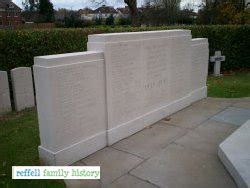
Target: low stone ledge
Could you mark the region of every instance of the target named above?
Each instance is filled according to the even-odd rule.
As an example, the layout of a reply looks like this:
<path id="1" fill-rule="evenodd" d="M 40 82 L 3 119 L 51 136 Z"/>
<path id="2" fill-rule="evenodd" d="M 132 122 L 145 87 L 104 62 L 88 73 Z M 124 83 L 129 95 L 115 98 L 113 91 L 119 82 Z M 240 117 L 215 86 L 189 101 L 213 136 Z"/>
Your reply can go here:
<path id="1" fill-rule="evenodd" d="M 250 186 L 250 132 L 250 120 L 247 121 L 231 135 L 220 144 L 218 154 L 220 159 L 230 173 L 234 179 L 239 188 L 249 188 Z"/>

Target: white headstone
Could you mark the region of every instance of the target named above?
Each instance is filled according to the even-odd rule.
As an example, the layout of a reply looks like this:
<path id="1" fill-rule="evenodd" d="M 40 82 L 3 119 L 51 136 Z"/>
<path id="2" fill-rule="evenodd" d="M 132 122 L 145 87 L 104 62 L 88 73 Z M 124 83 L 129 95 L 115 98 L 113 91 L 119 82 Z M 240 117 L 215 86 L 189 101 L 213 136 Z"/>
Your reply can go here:
<path id="1" fill-rule="evenodd" d="M 221 55 L 221 51 L 216 51 L 214 56 L 211 56 L 210 59 L 211 62 L 214 62 L 214 71 L 213 75 L 216 76 L 222 76 L 221 72 L 220 74 L 221 70 L 221 61 L 225 61 L 225 56 L 223 56 Z"/>
<path id="2" fill-rule="evenodd" d="M 35 57 L 34 74 L 36 90 L 36 94 L 39 122 L 41 145 L 39 148 L 40 157 L 43 163 L 51 165 L 65 165 L 70 164 L 85 157 L 94 152 L 106 146 L 106 124 L 105 87 L 104 64 L 103 52 L 81 52 L 67 54 L 46 56 L 42 57 Z"/>
<path id="3" fill-rule="evenodd" d="M 12 85 L 14 100 L 15 105 L 15 109 L 16 111 L 20 111 L 26 108 L 29 108 L 34 106 L 35 105 L 34 96 L 33 82 L 31 68 L 29 67 L 20 67 L 18 68 L 12 69 L 11 72 Z"/>
<path id="4" fill-rule="evenodd" d="M 6 71 L 0 71 L 0 115 L 2 115 L 3 114 L 11 111 L 11 105 L 10 98 L 9 85 L 7 73 Z"/>

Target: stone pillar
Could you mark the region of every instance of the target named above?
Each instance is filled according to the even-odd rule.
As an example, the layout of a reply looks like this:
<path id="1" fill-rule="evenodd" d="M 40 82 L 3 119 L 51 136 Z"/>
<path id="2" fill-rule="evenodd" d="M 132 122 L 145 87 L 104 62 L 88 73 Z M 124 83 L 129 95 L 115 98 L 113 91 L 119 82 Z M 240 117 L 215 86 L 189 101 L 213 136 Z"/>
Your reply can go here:
<path id="1" fill-rule="evenodd" d="M 11 71 L 12 86 L 14 99 L 15 106 L 15 110 L 17 111 L 24 110 L 22 109 L 33 107 L 35 104 L 34 95 L 33 82 L 31 68 L 29 67 L 21 67 L 13 69 Z"/>
<path id="2" fill-rule="evenodd" d="M 11 111 L 11 106 L 10 97 L 9 86 L 7 72 L 5 71 L 0 71 L 0 115 Z"/>

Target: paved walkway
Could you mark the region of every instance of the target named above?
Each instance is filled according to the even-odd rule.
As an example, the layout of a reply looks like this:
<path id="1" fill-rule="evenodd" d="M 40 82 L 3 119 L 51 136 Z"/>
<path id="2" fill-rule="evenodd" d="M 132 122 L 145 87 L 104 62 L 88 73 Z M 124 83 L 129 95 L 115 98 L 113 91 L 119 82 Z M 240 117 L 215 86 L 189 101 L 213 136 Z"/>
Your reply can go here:
<path id="1" fill-rule="evenodd" d="M 90 187 L 127 188 L 154 188 L 158 187 L 169 188 L 232 188 L 236 186 L 233 180 L 217 157 L 217 146 L 240 125 L 250 118 L 250 98 L 236 99 L 226 99 L 206 98 L 188 107 L 123 140 L 109 147 L 103 149 L 76 163 L 75 165 L 101 165 L 101 180 L 69 180 L 65 181 L 68 187 L 82 187 L 86 188 Z"/>

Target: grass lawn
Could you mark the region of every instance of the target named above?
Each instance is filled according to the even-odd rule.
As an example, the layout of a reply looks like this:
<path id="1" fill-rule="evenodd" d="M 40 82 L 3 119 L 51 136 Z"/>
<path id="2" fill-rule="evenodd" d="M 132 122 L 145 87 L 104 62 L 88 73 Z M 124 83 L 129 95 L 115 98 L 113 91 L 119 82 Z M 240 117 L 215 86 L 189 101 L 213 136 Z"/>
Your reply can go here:
<path id="1" fill-rule="evenodd" d="M 33 109 L 29 109 L 18 113 L 12 113 L 6 116 L 0 117 L 0 187 L 43 187 L 49 188 L 52 187 L 65 187 L 64 181 L 38 180 L 11 180 L 12 166 L 28 166 L 39 165 L 38 151 L 37 148 L 39 144 L 39 140 L 38 125 L 36 111 Z M 220 77 L 208 77 L 208 96 L 213 97 L 223 97 L 227 98 L 238 97 L 250 97 L 250 73 L 244 73 L 234 73 Z"/>
<path id="2" fill-rule="evenodd" d="M 12 180 L 12 166 L 39 166 L 38 150 L 37 148 L 39 144 L 39 138 L 38 125 L 36 111 L 33 109 L 29 109 L 18 113 L 12 113 L 3 117 L 0 117 L 0 187 L 13 188 L 11 187 L 24 188 L 32 187 L 45 188 L 60 188 L 65 186 L 63 181 L 41 180 Z"/>
<path id="3" fill-rule="evenodd" d="M 208 88 L 208 97 L 231 98 L 250 97 L 250 72 L 234 72 L 236 73 L 225 74 L 224 76 L 220 77 L 209 77 L 207 82 Z"/>

